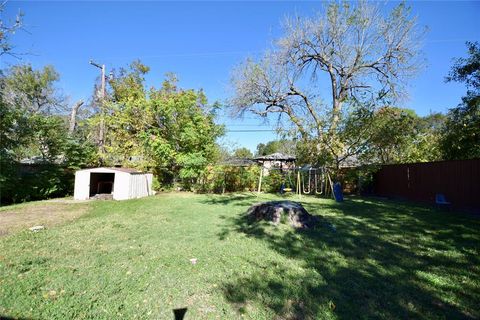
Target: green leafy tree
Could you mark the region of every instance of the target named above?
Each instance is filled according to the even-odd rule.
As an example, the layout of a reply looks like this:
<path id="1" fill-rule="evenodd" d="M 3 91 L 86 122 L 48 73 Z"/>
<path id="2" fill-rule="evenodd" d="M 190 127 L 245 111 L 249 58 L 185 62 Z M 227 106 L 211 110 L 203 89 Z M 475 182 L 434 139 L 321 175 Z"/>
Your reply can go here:
<path id="1" fill-rule="evenodd" d="M 248 148 L 242 147 L 243 148 L 238 148 L 233 152 L 233 156 L 237 158 L 244 158 L 249 159 L 253 158 L 253 154 L 252 153 Z"/>
<path id="2" fill-rule="evenodd" d="M 276 140 L 270 141 L 265 144 L 261 143 L 257 145 L 256 155 L 259 156 L 263 156 L 279 152 L 279 153 L 290 154 L 288 155 L 295 154 L 296 150 L 296 146 L 295 142 L 290 140 L 283 139 L 281 140 Z"/>
<path id="3" fill-rule="evenodd" d="M 67 123 L 67 118 L 62 111 L 65 105 L 64 98 L 58 92 L 55 85 L 59 76 L 53 67 L 49 66 L 36 70 L 29 65 L 18 65 L 2 71 L 0 78 L 1 93 L 0 98 L 0 117 L 1 131 L 0 142 L 1 170 L 0 177 L 2 202 L 12 202 L 39 199 L 55 195 L 64 195 L 72 189 L 72 183 L 71 176 L 65 168 L 77 168 L 88 161 L 88 146 L 82 143 L 69 133 Z M 18 162 L 24 158 L 34 158 L 43 164 L 35 174 L 25 175 L 18 168 Z M 18 184 L 26 186 L 22 189 L 17 188 Z"/>
<path id="4" fill-rule="evenodd" d="M 59 75 L 56 71 L 53 66 L 49 65 L 39 70 L 34 70 L 30 64 L 12 66 L 6 73 L 4 91 L 3 95 L 6 103 L 12 107 L 22 110 L 24 112 L 32 113 L 53 114 L 65 111 L 65 98 L 56 87 L 56 83 L 59 79 Z"/>
<path id="5" fill-rule="evenodd" d="M 402 162 L 420 162 L 437 161 L 443 159 L 441 148 L 441 143 L 442 133 L 444 129 L 446 117 L 443 113 L 433 113 L 432 114 L 418 118 L 416 122 L 416 133 L 413 140 L 412 140 L 407 144 L 404 157 Z"/>
<path id="6" fill-rule="evenodd" d="M 392 163 L 421 162 L 439 160 L 441 156 L 439 148 L 439 141 L 444 121 L 444 116 L 438 113 L 423 117 L 419 117 L 413 110 L 386 106 L 372 112 L 365 108 L 361 113 L 358 108 L 356 113 L 349 116 L 345 128 L 341 131 L 347 144 L 358 147 L 349 154 L 357 157 L 363 163 L 387 164 Z"/>
<path id="7" fill-rule="evenodd" d="M 180 181 L 185 187 L 189 188 L 195 183 L 207 165 L 214 162 L 219 153 L 216 140 L 223 132 L 223 128 L 214 123 L 216 105 L 209 107 L 204 91 L 186 90 L 178 88 L 176 76 L 170 73 L 159 89 L 153 88 L 145 89 L 144 78 L 150 69 L 139 61 L 135 61 L 126 69 L 122 69 L 116 73 L 110 83 L 110 101 L 105 104 L 105 112 L 103 116 L 106 123 L 105 158 L 109 164 L 120 164 L 145 169 L 154 169 L 161 184 L 171 184 L 176 181 Z M 100 121 L 101 114 L 97 114 L 89 120 L 93 127 Z"/>
<path id="8" fill-rule="evenodd" d="M 461 58 L 457 59 L 446 79 L 447 82 L 453 81 L 458 82 L 465 83 L 467 90 L 466 96 L 462 97 L 462 103 L 455 108 L 450 109 L 447 116 L 447 120 L 445 124 L 444 135 L 441 143 L 441 147 L 443 154 L 446 159 L 463 159 L 476 158 L 480 157 L 480 46 L 478 42 L 467 42 L 468 52 L 469 56 L 466 58 Z"/>
<path id="9" fill-rule="evenodd" d="M 164 181 L 168 183 L 180 178 L 186 187 L 190 187 L 198 178 L 207 165 L 213 163 L 218 155 L 218 147 L 215 140 L 222 135 L 224 131 L 222 126 L 216 125 L 214 121 L 216 109 L 208 106 L 206 96 L 202 91 L 182 90 L 177 87 L 176 78 L 168 77 L 159 90 L 152 90 L 150 94 L 149 109 L 151 127 L 147 128 L 142 134 L 143 139 L 150 157 L 154 161 L 156 169 L 164 177 Z"/>

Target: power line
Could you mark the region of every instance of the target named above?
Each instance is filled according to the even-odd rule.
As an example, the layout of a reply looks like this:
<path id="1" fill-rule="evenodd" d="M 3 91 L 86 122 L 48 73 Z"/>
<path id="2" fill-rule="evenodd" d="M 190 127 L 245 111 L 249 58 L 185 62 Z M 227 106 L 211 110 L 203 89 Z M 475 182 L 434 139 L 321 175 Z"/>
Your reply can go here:
<path id="1" fill-rule="evenodd" d="M 245 129 L 241 130 L 226 130 L 226 132 L 277 132 L 277 130 L 273 129 Z"/>
<path id="2" fill-rule="evenodd" d="M 221 124 L 227 127 L 271 127 L 271 125 L 262 125 L 246 124 L 227 124 L 223 123 L 225 124 Z"/>

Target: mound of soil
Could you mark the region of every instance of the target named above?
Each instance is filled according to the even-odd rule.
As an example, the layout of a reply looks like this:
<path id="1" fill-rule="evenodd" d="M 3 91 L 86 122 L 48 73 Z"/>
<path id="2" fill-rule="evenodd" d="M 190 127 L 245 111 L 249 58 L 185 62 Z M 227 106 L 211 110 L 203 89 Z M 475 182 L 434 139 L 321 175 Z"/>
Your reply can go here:
<path id="1" fill-rule="evenodd" d="M 300 203 L 291 201 L 269 201 L 255 204 L 248 209 L 247 214 L 251 221 L 257 221 L 262 220 L 271 221 L 276 224 L 283 222 L 285 222 L 295 228 L 314 228 L 320 224 L 320 218 L 316 216 L 311 215 Z"/>

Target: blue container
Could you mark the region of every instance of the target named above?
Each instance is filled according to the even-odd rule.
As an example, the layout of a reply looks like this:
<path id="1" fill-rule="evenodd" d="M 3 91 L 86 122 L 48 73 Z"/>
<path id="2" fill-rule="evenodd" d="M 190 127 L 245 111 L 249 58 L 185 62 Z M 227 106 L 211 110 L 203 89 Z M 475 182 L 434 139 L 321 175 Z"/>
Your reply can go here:
<path id="1" fill-rule="evenodd" d="M 342 187 L 340 183 L 341 182 L 336 182 L 333 187 L 334 196 L 336 201 L 338 202 L 342 202 L 343 200 L 343 192 Z"/>

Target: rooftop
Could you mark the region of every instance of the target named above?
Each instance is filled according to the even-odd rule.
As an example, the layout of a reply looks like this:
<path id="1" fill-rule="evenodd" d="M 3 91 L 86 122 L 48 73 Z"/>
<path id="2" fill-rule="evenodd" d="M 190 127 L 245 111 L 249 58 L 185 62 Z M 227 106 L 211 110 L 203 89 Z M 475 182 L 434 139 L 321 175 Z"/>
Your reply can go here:
<path id="1" fill-rule="evenodd" d="M 140 173 L 142 172 L 138 170 L 133 168 L 115 167 L 99 167 L 97 168 L 91 168 L 81 169 L 84 170 L 100 169 L 104 169 L 118 171 L 128 173 Z"/>
<path id="2" fill-rule="evenodd" d="M 296 157 L 291 155 L 287 155 L 280 153 L 273 153 L 273 154 L 257 157 L 252 160 L 269 161 L 276 161 L 274 160 L 281 161 L 295 161 L 296 159 Z"/>

